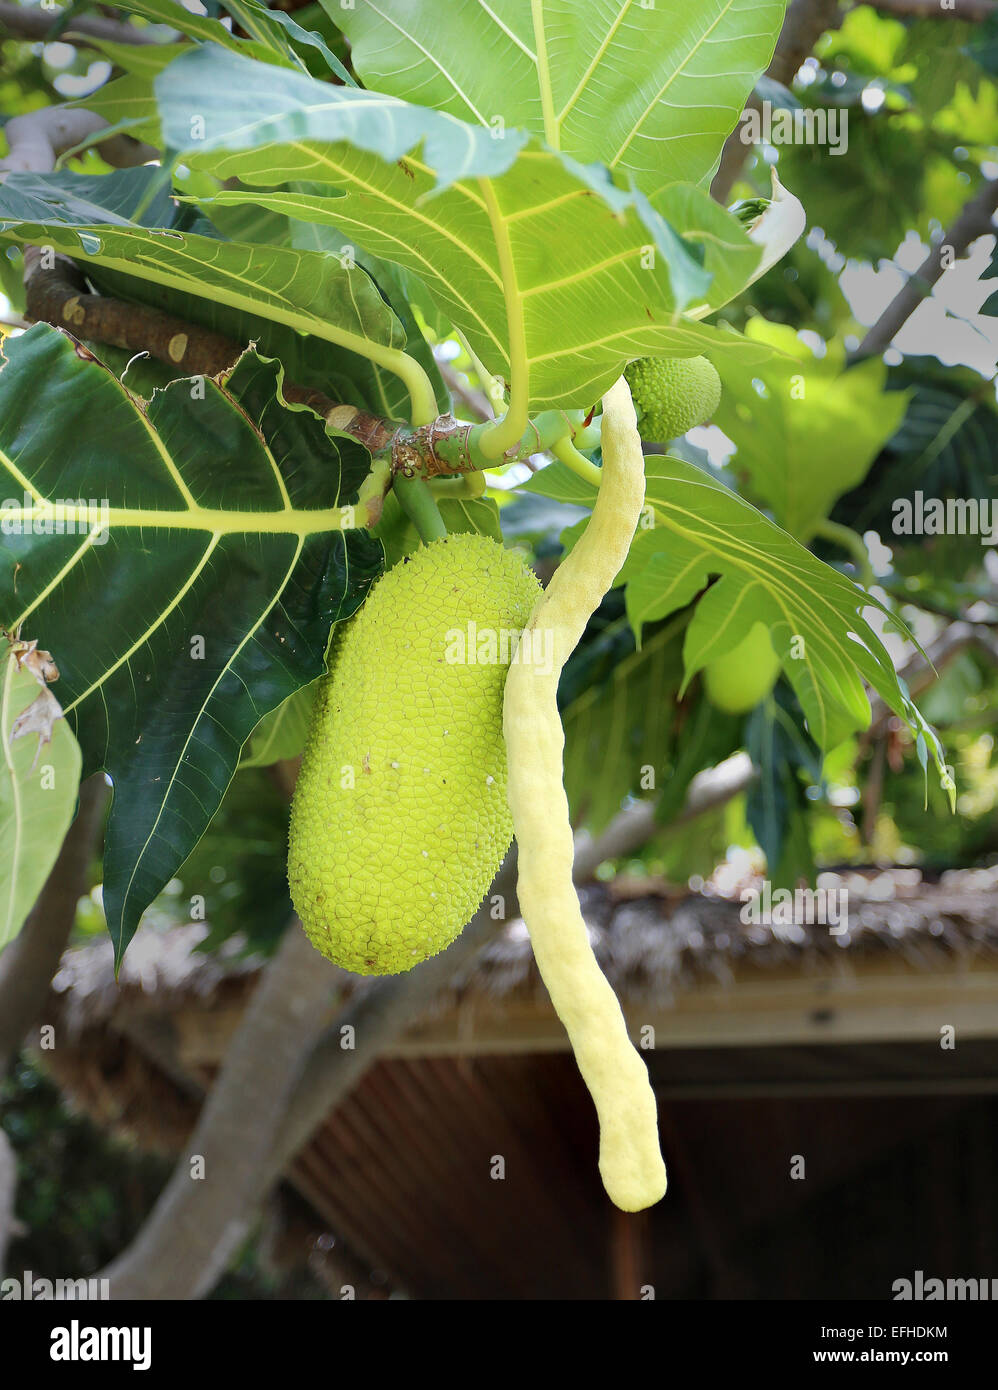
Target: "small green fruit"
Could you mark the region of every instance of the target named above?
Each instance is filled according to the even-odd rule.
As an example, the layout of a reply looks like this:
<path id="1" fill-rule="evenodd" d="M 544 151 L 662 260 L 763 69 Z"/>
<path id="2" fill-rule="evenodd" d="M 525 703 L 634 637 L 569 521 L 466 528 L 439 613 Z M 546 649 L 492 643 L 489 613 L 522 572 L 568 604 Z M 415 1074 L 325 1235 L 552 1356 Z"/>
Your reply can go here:
<path id="1" fill-rule="evenodd" d="M 737 646 L 705 667 L 703 672 L 705 689 L 709 700 L 716 708 L 729 713 L 744 713 L 755 707 L 772 690 L 779 674 L 781 663 L 773 648 L 768 629 L 762 622 L 756 622 Z"/>
<path id="2" fill-rule="evenodd" d="M 647 357 L 636 360 L 625 368 L 624 374 L 631 391 L 642 439 L 650 442 L 664 443 L 681 436 L 690 429 L 709 420 L 718 406 L 721 395 L 721 383 L 717 371 L 707 358 L 698 356 L 689 358 Z"/>
<path id="3" fill-rule="evenodd" d="M 331 672 L 320 683 L 292 808 L 288 868 L 293 904 L 313 945 L 336 964 L 360 974 L 399 974 L 446 947 L 458 935 L 481 902 L 512 841 L 512 822 L 506 795 L 506 754 L 502 729 L 503 693 L 510 655 L 541 591 L 536 578 L 511 551 L 481 535 L 457 534 L 424 547 L 385 574 L 335 644 Z"/>

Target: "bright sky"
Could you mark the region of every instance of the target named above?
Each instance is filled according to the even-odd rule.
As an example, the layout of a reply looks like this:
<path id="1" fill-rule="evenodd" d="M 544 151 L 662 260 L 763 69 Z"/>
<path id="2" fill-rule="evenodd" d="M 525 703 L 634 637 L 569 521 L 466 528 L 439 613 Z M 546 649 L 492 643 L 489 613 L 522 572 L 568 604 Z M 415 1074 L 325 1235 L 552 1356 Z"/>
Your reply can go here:
<path id="1" fill-rule="evenodd" d="M 967 257 L 955 261 L 943 274 L 931 293 L 909 318 L 894 341 L 901 353 L 934 355 L 945 365 L 964 364 L 991 378 L 998 370 L 998 318 L 980 314 L 979 309 L 991 294 L 998 292 L 998 278 L 981 279 L 989 266 L 998 238 L 986 235 L 973 244 Z M 882 262 L 878 270 L 867 263 L 849 262 L 840 275 L 839 284 L 854 316 L 865 329 L 874 323 L 910 275 L 927 256 L 930 248 L 911 232 L 890 262 Z"/>

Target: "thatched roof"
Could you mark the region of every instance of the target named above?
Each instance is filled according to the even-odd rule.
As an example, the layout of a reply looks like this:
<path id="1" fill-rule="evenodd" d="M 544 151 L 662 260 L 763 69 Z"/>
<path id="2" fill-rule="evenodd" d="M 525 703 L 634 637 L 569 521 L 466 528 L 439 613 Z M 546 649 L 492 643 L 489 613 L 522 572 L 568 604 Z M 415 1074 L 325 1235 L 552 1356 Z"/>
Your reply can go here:
<path id="1" fill-rule="evenodd" d="M 822 878 L 822 886 L 849 890 L 849 932 L 834 937 L 826 926 L 771 927 L 741 922 L 740 884 L 683 894 L 625 878 L 582 888 L 581 899 L 596 951 L 633 1024 L 654 1026 L 659 1046 L 646 1055 L 670 1160 L 687 1190 L 713 1164 L 710 1192 L 739 1191 L 752 1154 L 751 1202 L 739 1205 L 742 1221 L 786 1202 L 786 1114 L 774 1096 L 867 1096 L 793 1112 L 793 1151 L 820 1154 L 824 1174 L 791 1189 L 831 1184 L 866 1154 L 925 1124 L 960 1093 L 979 1094 L 998 1076 L 998 870 L 951 874 L 931 885 L 910 869 Z M 597 1137 L 591 1104 L 535 969 L 525 928 L 515 920 L 446 989 L 319 1126 L 284 1175 L 305 1205 L 300 1231 L 287 1241 L 302 1253 L 313 1239 L 425 1296 L 605 1296 L 607 1205 L 595 1172 Z M 100 1123 L 147 1146 L 180 1152 L 261 966 L 234 941 L 218 952 L 199 952 L 205 925 L 165 929 L 149 921 L 138 932 L 115 984 L 110 943 L 101 940 L 66 952 L 49 1003 L 62 1045 L 43 1056 L 70 1099 Z M 674 1204 L 652 1218 L 662 1226 L 662 1284 L 686 1291 L 694 1245 Z M 507 1156 L 507 1181 L 488 1180 L 489 1154 Z M 959 1049 L 940 1050 L 939 1026 L 959 1027 Z M 897 1097 L 915 1089 L 919 1099 L 906 1107 Z M 355 991 L 377 988 L 378 981 L 356 981 Z M 711 1098 L 728 1096 L 723 1113 Z"/>
<path id="2" fill-rule="evenodd" d="M 248 982 L 255 978 L 263 962 L 259 956 L 245 954 L 242 940 L 232 939 L 212 953 L 197 950 L 210 931 L 204 922 L 175 926 L 142 924 L 127 949 L 119 976 L 115 980 L 112 942 L 106 936 L 66 951 L 52 983 L 52 992 L 60 999 L 59 1018 L 70 1038 L 77 1038 L 84 1029 L 105 1022 L 120 1009 L 153 1004 L 157 1012 L 169 1012 L 180 1005 L 215 1005 L 226 992 L 242 995 Z"/>
<path id="3" fill-rule="evenodd" d="M 580 888 L 580 900 L 597 959 L 624 1002 L 668 1004 L 681 994 L 771 973 L 817 976 L 856 974 L 872 964 L 897 966 L 918 973 L 998 964 L 998 866 L 988 869 L 947 872 L 938 883 L 924 883 L 918 870 L 905 869 L 820 875 L 819 888 L 848 892 L 848 923 L 842 934 L 833 934 L 827 925 L 756 925 L 742 922 L 741 883 L 726 897 L 710 891 L 681 894 L 636 880 L 591 884 Z M 211 1010 L 242 1000 L 262 965 L 261 957 L 247 954 L 239 937 L 212 953 L 197 950 L 210 929 L 201 923 L 181 926 L 142 925 L 129 947 L 117 982 L 114 977 L 112 948 L 107 938 L 67 951 L 53 983 L 61 1022 L 72 1037 L 122 1011 L 170 1013 L 178 1007 Z M 458 972 L 427 1013 L 430 1018 L 468 1001 L 546 1002 L 524 923 L 518 918 L 507 925 L 468 968 Z M 354 990 L 370 989 L 372 982 L 357 979 Z"/>
<path id="4" fill-rule="evenodd" d="M 591 885 L 580 889 L 580 900 L 598 961 L 620 996 L 632 1002 L 664 1001 L 679 993 L 711 985 L 731 984 L 746 971 L 796 970 L 811 974 L 860 970 L 869 961 L 897 960 L 917 971 L 932 971 L 940 965 L 982 959 L 998 963 L 998 869 L 951 872 L 935 885 L 924 884 L 918 871 L 896 869 L 874 874 L 821 874 L 818 884 L 827 890 L 849 892 L 848 924 L 842 934 L 833 935 L 827 925 L 774 925 L 743 923 L 741 899 L 704 893 L 650 895 L 638 882 Z M 453 997 L 469 993 L 496 998 L 536 997 L 540 986 L 525 925 L 516 920 L 453 985 Z"/>

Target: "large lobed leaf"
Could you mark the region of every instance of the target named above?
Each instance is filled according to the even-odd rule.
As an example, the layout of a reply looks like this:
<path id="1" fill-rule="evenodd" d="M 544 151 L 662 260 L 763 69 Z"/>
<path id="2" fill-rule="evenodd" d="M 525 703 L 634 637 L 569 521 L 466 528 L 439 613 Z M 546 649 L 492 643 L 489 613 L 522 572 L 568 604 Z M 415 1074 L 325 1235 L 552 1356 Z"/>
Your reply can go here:
<path id="1" fill-rule="evenodd" d="M 756 78 L 769 64 L 783 19 L 786 0 L 654 0 L 653 4 L 624 0 L 503 0 L 449 0 L 444 8 L 416 0 L 361 0 L 347 8 L 337 0 L 322 0 L 323 6 L 351 41 L 352 62 L 367 86 L 451 113 L 463 121 L 525 129 L 543 138 L 549 147 L 583 162 L 596 161 L 631 178 L 653 203 L 671 182 L 705 183 L 716 167 L 724 139 L 735 124 Z"/>
<path id="2" fill-rule="evenodd" d="M 0 555 L 0 623 L 50 650 L 61 673 L 53 691 L 83 749 L 85 772 L 104 767 L 115 784 L 105 855 L 104 903 L 119 959 L 142 913 L 198 842 L 235 770 L 242 745 L 264 715 L 322 672 L 330 625 L 354 611 L 384 564 L 381 545 L 357 526 L 366 518 L 352 507 L 370 470 L 370 455 L 354 440 L 330 436 L 311 410 L 285 407 L 279 396 L 280 366 L 248 352 L 224 383 L 177 380 L 154 395 L 145 412 L 104 367 L 55 329 L 40 324 L 4 345 L 6 360 L 0 371 L 0 461 L 8 497 L 25 501 L 6 512 Z M 47 504 L 75 499 L 58 520 Z"/>
<path id="3" fill-rule="evenodd" d="M 682 315 L 723 305 L 751 279 L 763 254 L 739 222 L 697 188 L 680 184 L 661 190 L 658 212 L 641 192 L 617 188 L 606 169 L 551 152 L 517 130 L 496 138 L 487 130 L 391 97 L 333 87 L 232 54 L 205 48 L 181 57 L 158 77 L 155 84 L 165 138 L 188 166 L 246 184 L 203 201 L 207 211 L 248 202 L 304 222 L 332 224 L 367 251 L 417 274 L 436 305 L 463 331 L 489 369 L 509 380 L 518 370 L 527 380 L 530 410 L 584 406 L 610 385 L 628 359 L 650 353 L 746 352 L 758 358 L 768 351 Z M 203 122 L 203 138 L 191 140 L 192 123 Z"/>
<path id="4" fill-rule="evenodd" d="M 135 189 L 116 184 L 112 202 L 106 207 L 94 206 L 97 179 L 74 180 L 74 175 L 10 175 L 0 187 L 0 241 L 46 245 L 75 259 L 84 269 L 90 261 L 106 272 L 113 272 L 236 311 L 261 316 L 301 334 L 308 334 L 370 360 L 418 394 L 427 377 L 417 363 L 402 352 L 407 338 L 402 324 L 365 270 L 347 260 L 321 251 L 225 241 L 197 232 L 142 226 L 118 213 Z M 173 311 L 183 317 L 183 300 L 174 303 Z M 400 402 L 392 392 L 393 406 Z"/>

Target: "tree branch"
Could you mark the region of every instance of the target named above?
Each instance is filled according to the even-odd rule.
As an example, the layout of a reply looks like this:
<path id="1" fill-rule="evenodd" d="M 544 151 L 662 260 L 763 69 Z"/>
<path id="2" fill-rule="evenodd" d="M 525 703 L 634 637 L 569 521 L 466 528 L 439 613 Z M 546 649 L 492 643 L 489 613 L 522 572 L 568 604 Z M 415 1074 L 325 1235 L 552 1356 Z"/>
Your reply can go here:
<path id="1" fill-rule="evenodd" d="M 277 952 L 263 972 L 225 1056 L 223 1066 L 205 1102 L 187 1149 L 134 1242 L 98 1276 L 109 1280 L 111 1296 L 116 1299 L 177 1299 L 201 1297 L 213 1287 L 246 1234 L 269 1184 L 265 1161 L 274 1144 L 295 1082 L 328 1013 L 331 999 L 345 975 L 318 955 L 295 920 L 285 932 Z"/>
<path id="2" fill-rule="evenodd" d="M 62 848 L 40 894 L 19 935 L 0 954 L 0 1075 L 4 1072 L 43 1007 L 49 987 L 74 924 L 78 900 L 87 890 L 87 875 L 96 844 L 108 791 L 102 775 L 96 774 L 80 785 L 79 810 L 63 842 Z"/>
<path id="3" fill-rule="evenodd" d="M 217 376 L 229 370 L 247 346 L 151 308 L 94 294 L 74 262 L 62 256 L 47 257 L 37 246 L 25 248 L 26 313 L 30 318 L 72 331 L 74 337 L 86 341 L 109 344 L 136 353 L 147 352 L 152 357 L 187 373 Z M 474 433 L 481 428 L 444 413 L 426 425 L 411 427 L 348 404 L 336 403 L 317 391 L 286 382 L 282 389 L 286 401 L 309 405 L 334 428 L 357 439 L 375 455 L 390 455 L 391 473 L 410 478 L 452 478 L 495 465 L 496 460 L 481 458 L 475 448 Z M 532 422 L 517 455 L 523 457 L 546 447 L 549 440 L 574 431 L 575 426 L 563 411 L 545 411 Z M 372 523 L 381 515 L 379 500 L 371 516 Z M 515 450 L 504 461 L 513 461 Z"/>
<path id="4" fill-rule="evenodd" d="M 998 203 L 998 178 L 983 186 L 965 206 L 949 230 L 932 249 L 916 272 L 912 274 L 865 336 L 851 358 L 855 360 L 885 351 L 912 314 L 929 294 L 944 272 L 944 257 L 958 257 L 979 237 L 995 232 L 994 218 Z"/>
<path id="5" fill-rule="evenodd" d="M 844 17 L 837 0 L 793 0 L 786 13 L 783 26 L 766 75 L 789 88 L 797 71 L 823 33 L 840 25 Z M 712 182 L 710 192 L 716 201 L 725 205 L 752 147 L 742 139 L 743 125 L 740 119 L 724 144 L 718 169 Z M 759 109 L 759 100 L 753 94 L 745 107 Z"/>
<path id="6" fill-rule="evenodd" d="M 656 835 L 672 827 L 686 824 L 712 809 L 725 804 L 750 786 L 759 774 L 747 753 L 738 752 L 714 767 L 704 769 L 691 779 L 683 807 L 668 823 L 657 820 L 655 801 L 639 801 L 619 812 L 599 837 L 578 836 L 576 842 L 573 876 L 576 884 L 592 878 L 602 862 L 634 854 Z"/>
<path id="7" fill-rule="evenodd" d="M 8 172 L 50 172 L 54 170 L 58 156 L 105 128 L 107 120 L 91 111 L 58 105 L 42 108 L 10 119 L 3 128 L 8 144 L 9 153 L 0 162 L 0 174 Z M 126 135 L 115 135 L 98 144 L 98 148 L 103 158 L 115 167 L 135 167 L 158 157 L 158 150 Z"/>
<path id="8" fill-rule="evenodd" d="M 24 273 L 27 318 L 69 330 L 77 339 L 111 345 L 137 354 L 144 353 L 190 375 L 220 376 L 233 367 L 247 345 L 152 308 L 92 293 L 74 261 L 56 255 L 48 267 L 39 247 L 26 247 Z M 308 405 L 340 432 L 350 434 L 376 455 L 390 444 L 399 424 L 352 406 L 336 403 L 318 391 L 285 382 L 283 392 L 286 401 Z"/>
<path id="9" fill-rule="evenodd" d="M 162 41 L 162 29 L 158 34 L 121 22 L 98 16 L 80 16 L 72 19 L 67 27 L 59 36 L 59 41 L 83 43 L 87 38 L 137 45 L 155 44 Z M 35 7 L 26 7 L 0 0 L 0 28 L 13 37 L 45 41 L 60 18 L 60 11 Z"/>
<path id="10" fill-rule="evenodd" d="M 406 974 L 373 982 L 354 996 L 328 1026 L 323 1024 L 328 996 L 342 975 L 322 961 L 296 924 L 286 932 L 278 957 L 268 966 L 244 1014 L 187 1149 L 136 1241 L 99 1276 L 110 1279 L 113 1298 L 193 1298 L 208 1293 L 246 1232 L 260 1202 L 322 1122 L 359 1081 L 386 1046 L 465 969 L 517 911 L 515 846 L 505 858 L 484 902 L 454 944 Z M 689 819 L 736 794 L 753 776 L 749 760 L 733 758 L 694 779 L 680 820 Z M 603 858 L 629 851 L 661 829 L 651 814 L 637 818 L 625 812 L 626 834 L 611 827 L 588 851 L 581 846 L 575 869 L 576 881 L 590 876 Z M 205 1156 L 206 1180 L 191 1181 L 189 1155 Z M 352 1046 L 343 1046 L 346 1028 L 352 1028 Z"/>
<path id="11" fill-rule="evenodd" d="M 0 1279 L 4 1275 L 7 1248 L 11 1239 L 18 1234 L 18 1226 L 15 1217 L 15 1202 L 17 1186 L 17 1164 L 16 1157 L 5 1132 L 0 1127 Z"/>
<path id="12" fill-rule="evenodd" d="M 267 1186 L 276 1180 L 330 1112 L 346 1097 L 392 1039 L 399 1035 L 412 1020 L 427 1009 L 455 975 L 467 968 L 481 951 L 518 912 L 516 889 L 516 852 L 514 847 L 505 859 L 483 904 L 451 947 L 405 974 L 378 981 L 350 1002 L 318 1040 L 303 1070 L 267 1161 Z M 497 896 L 502 898 L 502 916 L 493 919 L 491 904 Z M 353 1047 L 343 1047 L 346 1028 L 352 1028 Z"/>

